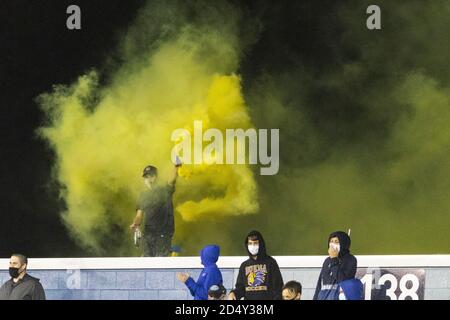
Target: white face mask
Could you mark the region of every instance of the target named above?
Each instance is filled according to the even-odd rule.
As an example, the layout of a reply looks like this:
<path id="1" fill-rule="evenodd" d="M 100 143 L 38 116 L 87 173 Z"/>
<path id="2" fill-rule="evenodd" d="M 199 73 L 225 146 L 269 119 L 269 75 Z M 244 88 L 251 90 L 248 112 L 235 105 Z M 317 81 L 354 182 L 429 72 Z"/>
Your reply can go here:
<path id="1" fill-rule="evenodd" d="M 330 247 L 335 249 L 336 250 L 338 251 L 336 252 L 340 252 L 340 244 L 330 243 L 330 245 L 329 243 Z"/>
<path id="2" fill-rule="evenodd" d="M 250 253 L 250 254 L 254 256 L 258 254 L 259 250 L 259 245 L 248 245 L 248 249 Z"/>

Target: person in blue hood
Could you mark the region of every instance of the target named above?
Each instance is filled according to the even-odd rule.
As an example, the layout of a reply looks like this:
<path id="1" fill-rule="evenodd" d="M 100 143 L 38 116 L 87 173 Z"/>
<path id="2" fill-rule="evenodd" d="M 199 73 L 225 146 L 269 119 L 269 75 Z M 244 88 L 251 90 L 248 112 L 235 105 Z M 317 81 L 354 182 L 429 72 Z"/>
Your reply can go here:
<path id="1" fill-rule="evenodd" d="M 331 233 L 328 239 L 328 252 L 329 256 L 325 259 L 317 284 L 314 296 L 314 300 L 339 300 L 339 284 L 346 280 L 354 279 L 355 277 L 357 266 L 357 260 L 350 252 L 351 240 L 347 233 L 340 231 Z"/>
<path id="2" fill-rule="evenodd" d="M 220 247 L 216 245 L 207 245 L 201 250 L 200 254 L 201 258 L 201 262 L 204 267 L 197 281 L 195 281 L 186 273 L 177 273 L 177 279 L 185 284 L 194 298 L 194 300 L 208 300 L 208 292 L 209 288 L 213 285 L 222 285 L 223 281 L 221 272 L 217 266 L 216 263 L 218 260 L 220 253 Z"/>

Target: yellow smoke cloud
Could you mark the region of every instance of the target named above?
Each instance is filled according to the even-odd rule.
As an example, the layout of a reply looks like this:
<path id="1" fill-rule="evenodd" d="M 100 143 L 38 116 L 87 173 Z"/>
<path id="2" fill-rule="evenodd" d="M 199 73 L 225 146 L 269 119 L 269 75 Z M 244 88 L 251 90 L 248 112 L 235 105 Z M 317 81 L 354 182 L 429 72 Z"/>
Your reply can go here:
<path id="1" fill-rule="evenodd" d="M 58 86 L 53 92 L 40 96 L 40 102 L 49 118 L 49 124 L 40 130 L 41 135 L 47 139 L 55 151 L 57 162 L 55 170 L 57 178 L 64 188 L 61 194 L 68 207 L 62 216 L 75 238 L 84 246 L 91 249 L 97 254 L 132 254 L 131 236 L 125 232 L 133 217 L 137 198 L 144 186 L 141 177 L 143 167 L 151 163 L 159 168 L 161 180 L 165 180 L 172 168 L 170 154 L 175 142 L 171 141 L 171 133 L 178 128 L 184 128 L 193 133 L 194 120 L 202 120 L 204 130 L 210 128 L 248 128 L 252 126 L 241 91 L 240 79 L 232 70 L 237 65 L 234 45 L 227 35 L 219 33 L 204 34 L 187 28 L 174 39 L 167 40 L 141 60 L 132 60 L 118 71 L 111 84 L 103 87 L 98 86 L 98 74 L 94 71 L 80 77 L 71 87 Z M 180 172 L 175 201 L 176 210 L 184 220 L 192 221 L 207 216 L 249 214 L 255 213 L 258 209 L 256 184 L 250 167 L 246 165 L 200 165 L 184 165 Z M 186 234 L 181 221 L 177 221 L 176 236 Z M 205 47 L 215 55 L 213 59 L 202 59 Z"/>

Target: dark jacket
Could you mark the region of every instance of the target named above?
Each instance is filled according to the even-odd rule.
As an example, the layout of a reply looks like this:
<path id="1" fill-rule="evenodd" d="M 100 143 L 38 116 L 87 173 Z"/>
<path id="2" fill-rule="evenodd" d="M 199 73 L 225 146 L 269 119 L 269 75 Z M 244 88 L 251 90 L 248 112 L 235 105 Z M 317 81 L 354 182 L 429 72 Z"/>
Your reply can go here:
<path id="1" fill-rule="evenodd" d="M 0 300 L 46 300 L 44 289 L 38 279 L 26 274 L 23 278 L 16 283 L 13 282 L 13 278 L 4 283 L 0 289 Z"/>
<path id="2" fill-rule="evenodd" d="M 201 259 L 201 263 L 205 266 L 196 282 L 190 277 L 186 280 L 186 285 L 190 291 L 190 293 L 194 296 L 194 300 L 208 300 L 208 292 L 209 288 L 213 285 L 221 285 L 223 282 L 221 273 L 219 269 L 216 264 L 218 260 L 220 253 L 220 247 L 216 245 L 208 245 L 203 248 L 200 253 Z"/>
<path id="3" fill-rule="evenodd" d="M 238 275 L 235 288 L 233 291 L 235 294 L 237 299 L 239 300 L 243 297 L 247 300 L 277 300 L 281 299 L 281 293 L 283 285 L 283 279 L 278 265 L 275 259 L 267 255 L 264 239 L 258 231 L 251 231 L 245 239 L 245 245 L 249 258 L 241 264 Z M 259 251 L 256 260 L 253 259 L 247 247 L 247 239 L 251 236 L 256 236 L 259 241 Z"/>
<path id="4" fill-rule="evenodd" d="M 333 300 L 338 299 L 339 291 L 339 283 L 345 280 L 352 279 L 355 277 L 357 265 L 357 261 L 355 257 L 350 254 L 350 249 L 351 241 L 349 236 L 345 232 L 339 231 L 331 234 L 328 239 L 328 245 L 331 238 L 336 237 L 339 239 L 340 249 L 338 257 L 334 258 L 329 257 L 325 259 L 317 284 L 314 296 L 314 300 Z"/>
<path id="5" fill-rule="evenodd" d="M 142 192 L 139 198 L 136 208 L 142 210 L 143 214 L 144 214 L 145 232 L 147 236 L 157 236 L 164 235 L 172 237 L 174 233 L 174 211 L 172 199 L 175 189 L 174 185 L 166 184 L 168 185 L 158 185 L 153 189 Z"/>

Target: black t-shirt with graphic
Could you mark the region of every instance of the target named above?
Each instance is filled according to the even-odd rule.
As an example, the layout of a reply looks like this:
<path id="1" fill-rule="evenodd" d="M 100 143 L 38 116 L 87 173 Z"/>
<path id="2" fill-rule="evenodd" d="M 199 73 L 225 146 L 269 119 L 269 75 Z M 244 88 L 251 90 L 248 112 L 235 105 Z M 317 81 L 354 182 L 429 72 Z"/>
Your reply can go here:
<path id="1" fill-rule="evenodd" d="M 142 192 L 139 198 L 136 209 L 142 210 L 144 214 L 145 228 L 145 233 L 148 235 L 164 235 L 173 236 L 174 232 L 174 212 L 172 198 L 175 188 L 173 185 L 165 184 L 167 185 L 157 186 L 153 189 Z"/>

